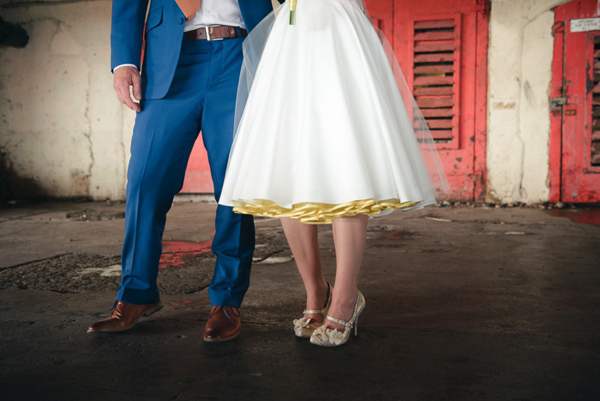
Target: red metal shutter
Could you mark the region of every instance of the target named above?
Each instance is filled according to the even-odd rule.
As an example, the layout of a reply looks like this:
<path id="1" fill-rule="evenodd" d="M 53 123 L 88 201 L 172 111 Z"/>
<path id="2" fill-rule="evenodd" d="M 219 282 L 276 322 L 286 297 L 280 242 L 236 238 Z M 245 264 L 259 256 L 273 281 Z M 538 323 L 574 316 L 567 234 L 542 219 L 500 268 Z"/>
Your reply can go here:
<path id="1" fill-rule="evenodd" d="M 461 67 L 460 62 L 460 45 L 461 41 L 460 14 L 451 16 L 437 16 L 433 19 L 418 19 L 414 21 L 413 30 L 413 94 L 427 122 L 433 136 L 437 143 L 444 144 L 444 148 L 458 148 L 459 144 L 459 108 Z"/>
<path id="2" fill-rule="evenodd" d="M 434 136 L 449 183 L 447 199 L 462 201 L 483 201 L 485 197 L 485 169 L 487 94 L 487 48 L 488 40 L 489 0 L 447 0 L 443 2 L 435 0 L 395 0 L 394 15 L 395 51 L 407 80 Z"/>

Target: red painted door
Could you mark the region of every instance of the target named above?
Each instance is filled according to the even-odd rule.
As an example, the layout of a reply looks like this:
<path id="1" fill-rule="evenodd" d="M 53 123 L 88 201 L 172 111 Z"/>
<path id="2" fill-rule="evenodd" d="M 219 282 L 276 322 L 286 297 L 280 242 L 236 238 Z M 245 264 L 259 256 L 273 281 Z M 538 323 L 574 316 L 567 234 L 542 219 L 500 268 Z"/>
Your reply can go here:
<path id="1" fill-rule="evenodd" d="M 600 202 L 600 20 L 598 10 L 599 2 L 595 0 L 575 0 L 556 9 L 555 14 L 554 37 L 555 37 L 551 102 L 550 183 L 551 192 L 549 200 L 578 203 Z"/>
<path id="2" fill-rule="evenodd" d="M 407 81 L 436 141 L 447 176 L 450 188 L 448 199 L 465 201 L 474 200 L 483 201 L 485 194 L 485 166 L 487 79 L 487 56 L 489 0 L 446 0 L 442 2 L 437 0 L 394 0 L 394 49 Z"/>
<path id="3" fill-rule="evenodd" d="M 394 36 L 393 26 L 394 22 L 393 16 L 394 0 L 366 0 L 365 3 L 368 9 L 369 14 L 374 25 L 383 31 L 388 40 L 393 46 Z"/>

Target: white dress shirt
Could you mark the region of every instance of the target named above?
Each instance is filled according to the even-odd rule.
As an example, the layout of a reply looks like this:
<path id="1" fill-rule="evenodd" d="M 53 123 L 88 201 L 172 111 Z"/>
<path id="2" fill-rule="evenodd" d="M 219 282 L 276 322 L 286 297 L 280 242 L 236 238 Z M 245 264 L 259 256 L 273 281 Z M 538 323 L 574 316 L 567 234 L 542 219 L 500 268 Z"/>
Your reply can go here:
<path id="1" fill-rule="evenodd" d="M 184 31 L 190 31 L 204 26 L 219 25 L 236 26 L 246 29 L 239 6 L 238 0 L 202 0 L 201 7 L 197 12 L 194 17 L 186 21 Z M 122 64 L 114 68 L 113 72 L 117 69 L 124 66 L 136 66 L 132 64 Z"/>
<path id="2" fill-rule="evenodd" d="M 199 11 L 190 20 L 186 21 L 184 31 L 188 31 L 207 26 L 216 25 L 220 25 L 235 26 L 245 28 L 245 26 L 240 9 L 238 0 L 203 0 Z"/>

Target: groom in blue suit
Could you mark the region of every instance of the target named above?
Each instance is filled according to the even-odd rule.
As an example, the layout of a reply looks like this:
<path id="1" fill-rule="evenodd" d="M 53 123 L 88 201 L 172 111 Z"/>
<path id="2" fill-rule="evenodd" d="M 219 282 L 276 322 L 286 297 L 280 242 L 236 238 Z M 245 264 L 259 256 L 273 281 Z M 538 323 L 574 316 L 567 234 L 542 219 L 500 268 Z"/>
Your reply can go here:
<path id="1" fill-rule="evenodd" d="M 114 73 L 114 87 L 120 101 L 137 112 L 132 142 L 126 194 L 125 237 L 122 253 L 122 280 L 109 318 L 92 324 L 87 332 L 110 332 L 128 330 L 143 315 L 149 315 L 162 308 L 157 283 L 158 265 L 162 250 L 162 239 L 167 213 L 176 194 L 181 190 L 188 159 L 200 130 L 207 151 L 217 202 L 220 196 L 232 139 L 237 87 L 242 61 L 242 43 L 244 38 L 273 8 L 270 0 L 153 0 L 148 11 L 149 0 L 114 0 L 112 10 L 111 49 L 111 68 Z M 219 205 L 216 214 L 216 232 L 211 246 L 216 258 L 214 275 L 208 291 L 212 308 L 204 333 L 204 341 L 225 341 L 234 338 L 241 332 L 239 309 L 248 286 L 254 245 L 254 224 L 251 216 L 234 214 L 231 207 Z M 145 28 L 145 46 L 143 50 L 143 32 Z"/>

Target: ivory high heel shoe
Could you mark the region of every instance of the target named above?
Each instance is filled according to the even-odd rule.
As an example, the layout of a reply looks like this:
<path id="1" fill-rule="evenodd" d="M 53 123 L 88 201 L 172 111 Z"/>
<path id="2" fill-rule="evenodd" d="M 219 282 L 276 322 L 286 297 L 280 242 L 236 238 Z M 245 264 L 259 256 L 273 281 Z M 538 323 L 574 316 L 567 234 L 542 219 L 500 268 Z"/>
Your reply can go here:
<path id="1" fill-rule="evenodd" d="M 304 338 L 309 338 L 313 332 L 313 331 L 323 325 L 323 322 L 315 322 L 312 318 L 304 317 L 300 319 L 296 319 L 293 321 L 294 327 L 294 332 L 297 337 Z M 304 310 L 302 314 L 321 314 L 325 318 L 331 304 L 332 298 L 333 288 L 330 283 L 326 283 L 328 284 L 328 291 L 326 304 L 324 308 L 319 310 Z"/>
<path id="2" fill-rule="evenodd" d="M 327 315 L 326 319 L 345 326 L 343 333 L 335 329 L 328 328 L 322 325 L 313 332 L 310 338 L 311 343 L 319 346 L 328 347 L 333 347 L 345 344 L 348 340 L 354 327 L 354 336 L 357 336 L 357 324 L 360 313 L 364 310 L 366 303 L 365 299 L 362 293 L 359 290 L 352 317 L 347 322 Z"/>

